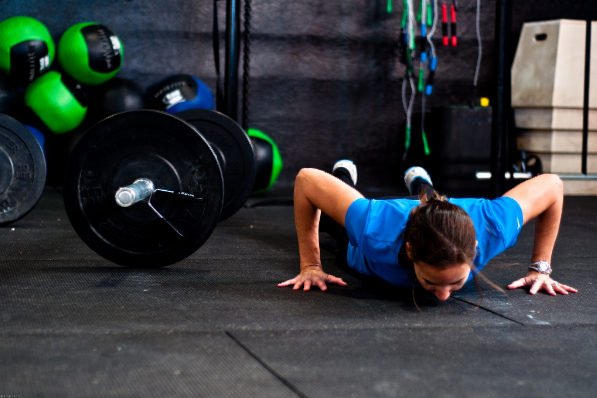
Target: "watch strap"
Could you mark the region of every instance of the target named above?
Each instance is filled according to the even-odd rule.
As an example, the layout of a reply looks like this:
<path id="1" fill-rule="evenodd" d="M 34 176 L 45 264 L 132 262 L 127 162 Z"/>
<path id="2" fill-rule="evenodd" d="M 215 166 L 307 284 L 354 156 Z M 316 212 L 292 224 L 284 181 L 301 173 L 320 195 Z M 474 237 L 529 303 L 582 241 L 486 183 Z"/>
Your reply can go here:
<path id="1" fill-rule="evenodd" d="M 551 274 L 552 270 L 550 265 L 549 262 L 542 260 L 529 264 L 528 268 L 536 271 L 542 274 L 546 274 L 547 275 Z"/>

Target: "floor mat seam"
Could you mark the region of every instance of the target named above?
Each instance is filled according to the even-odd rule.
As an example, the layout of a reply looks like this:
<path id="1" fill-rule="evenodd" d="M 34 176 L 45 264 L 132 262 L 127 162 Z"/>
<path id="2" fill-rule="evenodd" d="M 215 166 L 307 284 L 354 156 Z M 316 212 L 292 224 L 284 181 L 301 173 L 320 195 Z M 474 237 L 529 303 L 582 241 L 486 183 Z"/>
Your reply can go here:
<path id="1" fill-rule="evenodd" d="M 263 368 L 271 374 L 293 392 L 298 396 L 302 398 L 308 398 L 308 396 L 301 391 L 288 380 L 272 368 L 262 359 L 255 353 L 245 345 L 231 333 L 228 331 L 224 332 L 237 344 L 246 352 L 260 364 Z"/>
<path id="2" fill-rule="evenodd" d="M 485 307 L 481 306 L 479 306 L 479 308 L 493 314 L 503 318 L 520 325 L 525 327 L 525 324 L 508 317 L 504 315 L 491 310 Z M 474 304 L 465 300 L 459 298 L 453 297 L 452 298 L 463 303 L 471 305 L 475 305 Z"/>

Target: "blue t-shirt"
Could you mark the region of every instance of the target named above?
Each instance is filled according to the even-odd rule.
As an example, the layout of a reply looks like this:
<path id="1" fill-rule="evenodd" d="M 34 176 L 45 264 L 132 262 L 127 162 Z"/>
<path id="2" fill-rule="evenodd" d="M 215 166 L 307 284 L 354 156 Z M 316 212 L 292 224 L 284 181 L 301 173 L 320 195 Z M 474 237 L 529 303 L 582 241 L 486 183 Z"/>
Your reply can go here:
<path id="1" fill-rule="evenodd" d="M 393 284 L 408 287 L 413 285 L 408 269 L 399 264 L 398 255 L 403 242 L 403 235 L 411 209 L 420 204 L 418 200 L 403 199 L 383 200 L 375 200 L 360 198 L 353 202 L 347 211 L 345 222 L 349 239 L 347 262 L 350 267 L 364 275 L 377 276 Z M 501 197 L 493 200 L 483 199 L 464 199 L 452 198 L 448 201 L 462 208 L 469 214 L 475 227 L 477 244 L 477 255 L 474 260 L 475 267 L 480 271 L 490 259 L 515 244 L 523 222 L 522 211 L 518 202 L 508 197 Z M 473 279 L 471 273 L 468 280 Z"/>

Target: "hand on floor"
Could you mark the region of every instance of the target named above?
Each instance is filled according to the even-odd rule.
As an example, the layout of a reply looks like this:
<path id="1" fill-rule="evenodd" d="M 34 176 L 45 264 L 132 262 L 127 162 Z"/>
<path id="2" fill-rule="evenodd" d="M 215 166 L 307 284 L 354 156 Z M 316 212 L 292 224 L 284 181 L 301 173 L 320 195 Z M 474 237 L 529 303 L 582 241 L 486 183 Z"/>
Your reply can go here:
<path id="1" fill-rule="evenodd" d="M 561 284 L 550 278 L 550 276 L 545 274 L 541 274 L 532 270 L 527 276 L 516 281 L 508 285 L 508 289 L 514 289 L 522 287 L 530 287 L 529 293 L 534 295 L 540 290 L 545 290 L 548 294 L 553 295 L 561 294 L 566 295 L 570 293 L 568 292 L 577 293 L 577 289 Z"/>
<path id="2" fill-rule="evenodd" d="M 309 291 L 312 286 L 318 286 L 322 291 L 326 291 L 327 287 L 326 283 L 334 283 L 341 286 L 347 286 L 347 284 L 340 278 L 327 274 L 320 269 L 308 269 L 310 270 L 303 271 L 294 278 L 278 284 L 279 287 L 283 287 L 293 285 L 293 290 L 298 290 L 303 286 L 303 291 Z"/>

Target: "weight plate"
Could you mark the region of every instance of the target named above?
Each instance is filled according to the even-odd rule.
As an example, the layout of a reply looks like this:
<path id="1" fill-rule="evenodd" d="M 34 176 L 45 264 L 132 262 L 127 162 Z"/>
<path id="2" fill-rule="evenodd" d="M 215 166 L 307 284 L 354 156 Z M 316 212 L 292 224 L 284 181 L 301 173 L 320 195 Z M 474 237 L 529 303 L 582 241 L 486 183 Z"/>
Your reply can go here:
<path id="1" fill-rule="evenodd" d="M 11 223 L 25 216 L 38 202 L 46 182 L 46 161 L 41 146 L 30 131 L 22 124 L 16 120 L 4 114 L 0 114 L 0 225 Z"/>
<path id="2" fill-rule="evenodd" d="M 221 222 L 236 213 L 244 204 L 248 198 L 253 188 L 256 174 L 254 153 L 250 139 L 242 127 L 229 117 L 219 112 L 203 109 L 190 109 L 175 114 L 194 126 L 213 147 L 222 167 L 225 187 L 224 206 L 220 218 Z"/>
<path id="3" fill-rule="evenodd" d="M 217 224 L 223 203 L 223 178 L 217 158 L 208 143 L 194 127 L 178 118 L 160 111 L 138 110 L 118 114 L 105 119 L 92 127 L 79 141 L 69 159 L 63 191 L 66 210 L 72 225 L 82 239 L 98 254 L 120 265 L 131 267 L 161 267 L 180 261 L 195 252 L 208 238 Z M 201 196 L 203 200 L 199 201 L 159 192 L 154 193 L 150 203 L 167 221 L 162 220 L 145 201 L 126 207 L 120 207 L 115 200 L 115 194 L 118 189 L 129 185 L 140 178 L 150 179 L 156 188 L 190 193 Z M 168 223 L 184 233 L 182 238 Z"/>

